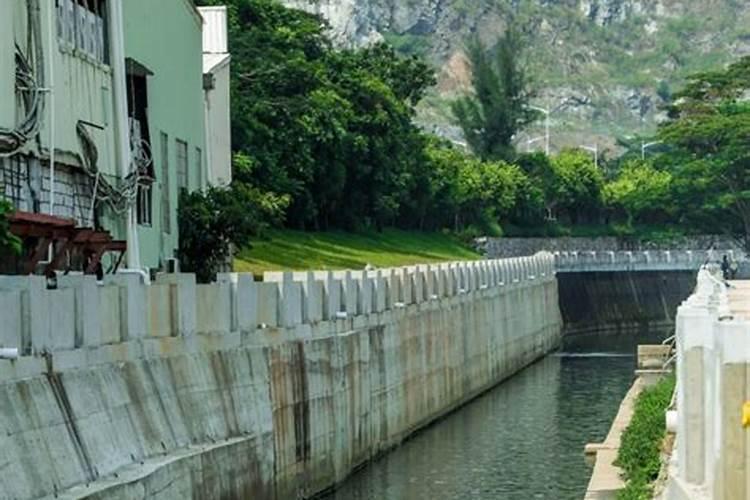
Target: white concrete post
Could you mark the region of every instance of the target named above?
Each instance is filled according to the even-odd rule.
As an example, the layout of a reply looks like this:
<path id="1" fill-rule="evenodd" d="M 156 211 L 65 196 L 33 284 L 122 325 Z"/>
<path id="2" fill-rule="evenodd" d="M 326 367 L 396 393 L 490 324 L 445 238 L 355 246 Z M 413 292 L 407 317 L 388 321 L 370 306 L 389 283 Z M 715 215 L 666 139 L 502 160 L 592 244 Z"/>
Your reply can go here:
<path id="1" fill-rule="evenodd" d="M 157 276 L 156 283 L 170 284 L 173 288 L 174 299 L 176 312 L 176 319 L 177 323 L 173 329 L 178 336 L 189 337 L 195 334 L 197 330 L 197 285 L 195 275 L 190 273 L 182 273 L 178 274 L 165 274 Z"/>
<path id="2" fill-rule="evenodd" d="M 283 278 L 280 288 L 279 315 L 282 327 L 291 328 L 301 323 L 302 313 L 302 293 L 300 283 L 295 282 L 291 272 L 285 272 Z"/>
<path id="3" fill-rule="evenodd" d="M 356 316 L 358 309 L 358 284 L 352 276 L 351 271 L 345 271 L 343 275 L 343 283 L 342 281 L 344 310 L 348 316 Z"/>
<path id="4" fill-rule="evenodd" d="M 0 290 L 0 318 L 2 318 L 2 327 L 0 327 L 0 348 L 16 348 L 22 351 L 22 299 L 20 290 Z"/>
<path id="5" fill-rule="evenodd" d="M 380 313 L 386 310 L 388 301 L 386 280 L 383 276 L 382 270 L 378 270 L 374 279 L 373 278 L 374 290 L 374 299 L 373 303 L 374 307 L 374 312 Z"/>
<path id="6" fill-rule="evenodd" d="M 99 297 L 99 291 L 96 277 L 87 275 L 70 275 L 58 277 L 58 285 L 60 289 L 70 288 L 74 290 L 75 302 L 75 348 L 98 346 L 101 342 L 101 333 Z"/>
<path id="7" fill-rule="evenodd" d="M 407 267 L 402 267 L 400 270 L 401 276 L 401 281 L 403 302 L 406 306 L 415 302 L 414 291 L 414 285 L 411 270 Z"/>
<path id="8" fill-rule="evenodd" d="M 367 270 L 359 272 L 356 280 L 358 283 L 358 305 L 357 310 L 359 315 L 367 315 L 371 313 L 373 309 L 373 284 L 368 272 Z"/>
<path id="9" fill-rule="evenodd" d="M 217 282 L 229 284 L 231 292 L 231 306 L 232 314 L 231 327 L 232 331 L 238 331 L 244 333 L 251 333 L 257 328 L 257 290 L 253 275 L 249 273 L 221 273 L 217 275 Z"/>
<path id="10" fill-rule="evenodd" d="M 110 275 L 105 277 L 105 284 L 114 284 L 119 287 L 120 297 L 120 309 L 122 341 L 129 341 L 141 339 L 147 336 L 147 329 L 150 322 L 148 316 L 148 310 L 146 300 L 147 295 L 145 287 L 148 286 L 144 283 L 142 275 L 135 273 L 123 273 L 121 274 Z"/>

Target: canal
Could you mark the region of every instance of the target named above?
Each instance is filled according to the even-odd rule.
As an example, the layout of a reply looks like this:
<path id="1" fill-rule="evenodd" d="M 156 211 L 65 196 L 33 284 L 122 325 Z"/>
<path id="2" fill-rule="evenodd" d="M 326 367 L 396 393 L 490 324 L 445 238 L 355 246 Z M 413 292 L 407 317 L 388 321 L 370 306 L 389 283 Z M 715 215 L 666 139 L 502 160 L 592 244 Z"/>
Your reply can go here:
<path id="1" fill-rule="evenodd" d="M 493 499 L 526 500 L 531 499 L 578 500 L 582 498 L 591 473 L 591 467 L 584 459 L 583 448 L 586 443 L 603 441 L 621 401 L 633 381 L 637 343 L 658 342 L 667 336 L 667 331 L 636 336 L 585 336 L 569 340 L 560 352 L 546 357 L 466 406 L 419 433 L 398 448 L 378 459 L 351 477 L 335 492 L 325 498 L 332 500 L 403 500 Z"/>

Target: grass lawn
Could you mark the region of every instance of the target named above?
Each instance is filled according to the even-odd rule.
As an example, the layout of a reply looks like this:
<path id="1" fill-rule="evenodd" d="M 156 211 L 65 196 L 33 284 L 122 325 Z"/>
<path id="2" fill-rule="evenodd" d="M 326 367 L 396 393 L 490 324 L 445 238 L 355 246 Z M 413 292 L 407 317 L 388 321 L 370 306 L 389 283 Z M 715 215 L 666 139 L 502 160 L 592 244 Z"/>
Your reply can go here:
<path id="1" fill-rule="evenodd" d="M 269 234 L 267 239 L 254 242 L 251 249 L 242 250 L 234 261 L 235 271 L 250 272 L 259 277 L 264 271 L 285 270 L 361 269 L 368 264 L 381 268 L 447 261 L 480 259 L 481 256 L 451 236 L 439 233 L 422 233 L 388 229 L 380 233 L 350 233 L 338 232 L 312 233 L 293 231 L 276 231 Z"/>

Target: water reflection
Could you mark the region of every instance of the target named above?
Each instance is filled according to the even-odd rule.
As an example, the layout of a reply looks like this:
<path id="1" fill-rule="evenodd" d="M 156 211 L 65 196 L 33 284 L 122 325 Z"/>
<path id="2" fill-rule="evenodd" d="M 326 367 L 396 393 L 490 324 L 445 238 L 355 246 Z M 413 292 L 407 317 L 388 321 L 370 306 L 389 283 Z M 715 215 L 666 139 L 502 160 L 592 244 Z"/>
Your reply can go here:
<path id="1" fill-rule="evenodd" d="M 633 380 L 636 343 L 666 336 L 656 334 L 637 338 L 632 336 L 606 341 L 599 338 L 577 339 L 563 348 L 563 353 L 549 356 L 464 408 L 417 435 L 402 446 L 357 473 L 328 498 L 337 500 L 414 499 L 581 499 L 591 472 L 582 454 L 584 443 L 603 440 L 621 401 Z"/>

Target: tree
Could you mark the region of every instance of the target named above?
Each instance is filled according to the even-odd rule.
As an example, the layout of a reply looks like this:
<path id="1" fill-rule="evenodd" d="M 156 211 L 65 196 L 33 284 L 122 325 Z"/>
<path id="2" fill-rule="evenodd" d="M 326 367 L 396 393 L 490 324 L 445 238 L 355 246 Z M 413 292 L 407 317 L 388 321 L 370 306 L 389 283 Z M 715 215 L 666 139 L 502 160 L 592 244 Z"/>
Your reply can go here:
<path id="1" fill-rule="evenodd" d="M 21 243 L 19 239 L 10 232 L 9 216 L 13 211 L 13 206 L 6 200 L 0 197 L 0 255 L 16 254 L 20 252 L 21 248 Z"/>
<path id="2" fill-rule="evenodd" d="M 500 39 L 491 55 L 477 38 L 469 43 L 468 51 L 472 72 L 473 93 L 458 100 L 453 104 L 452 109 L 457 122 L 461 127 L 472 150 L 483 159 L 501 159 L 512 162 L 514 155 L 513 138 L 516 132 L 536 118 L 536 113 L 528 108 L 530 93 L 528 89 L 528 80 L 522 65 L 522 40 L 519 33 L 511 26 Z"/>
<path id="3" fill-rule="evenodd" d="M 661 127 L 659 136 L 664 142 L 674 147 L 674 155 L 670 163 L 674 172 L 674 191 L 683 213 L 683 220 L 713 232 L 719 230 L 735 236 L 744 242 L 745 248 L 750 249 L 750 143 L 750 104 L 745 97 L 750 89 L 750 57 L 746 57 L 723 70 L 698 74 L 692 77 L 684 89 L 675 95 L 673 104 L 669 109 L 669 121 Z"/>
<path id="4" fill-rule="evenodd" d="M 550 195 L 555 207 L 566 211 L 572 223 L 577 224 L 582 215 L 590 213 L 597 213 L 601 205 L 601 194 L 604 181 L 604 177 L 601 171 L 595 164 L 589 153 L 576 149 L 568 149 L 563 151 L 552 160 L 552 166 L 553 176 L 549 187 Z"/>
<path id="5" fill-rule="evenodd" d="M 673 213 L 670 201 L 672 185 L 672 175 L 668 172 L 655 169 L 650 163 L 634 159 L 623 166 L 617 178 L 604 187 L 604 202 L 610 207 L 623 210 L 627 216 L 628 224 L 632 225 L 634 221 L 643 219 L 650 216 L 652 219 Z"/>
<path id="6" fill-rule="evenodd" d="M 259 235 L 270 225 L 278 225 L 288 202 L 287 198 L 267 194 L 238 182 L 229 188 L 210 188 L 204 192 L 182 193 L 179 206 L 178 219 L 180 238 L 178 254 L 183 270 L 195 273 L 199 282 L 210 282 L 221 268 L 231 257 L 232 248 L 249 247 L 251 238 Z"/>

